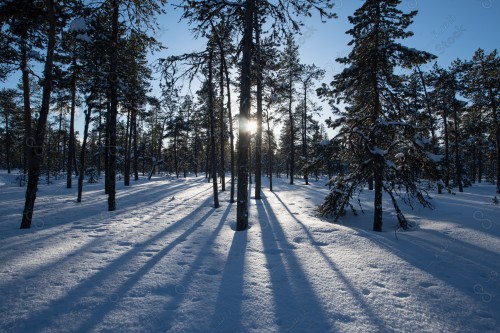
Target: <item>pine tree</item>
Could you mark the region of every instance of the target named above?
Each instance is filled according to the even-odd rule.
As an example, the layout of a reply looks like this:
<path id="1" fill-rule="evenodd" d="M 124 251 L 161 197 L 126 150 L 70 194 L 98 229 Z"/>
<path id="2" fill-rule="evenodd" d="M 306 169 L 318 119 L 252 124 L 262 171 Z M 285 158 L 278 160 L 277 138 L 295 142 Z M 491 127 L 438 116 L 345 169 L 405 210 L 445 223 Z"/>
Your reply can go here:
<path id="1" fill-rule="evenodd" d="M 301 86 L 300 90 L 302 94 L 302 100 L 301 107 L 302 115 L 301 119 L 302 153 L 302 157 L 305 161 L 305 165 L 303 169 L 304 175 L 304 180 L 306 185 L 310 184 L 309 183 L 308 171 L 309 167 L 309 160 L 307 136 L 308 130 L 308 124 L 310 120 L 310 114 L 308 113 L 309 109 L 308 106 L 311 102 L 309 100 L 309 94 L 315 81 L 322 79 L 325 74 L 324 70 L 319 68 L 313 64 L 314 65 L 306 65 L 302 64 L 300 69 L 299 80 Z"/>
<path id="2" fill-rule="evenodd" d="M 133 24 L 146 29 L 155 29 L 154 14 L 163 13 L 163 9 L 159 6 L 166 4 L 166 0 L 148 0 L 139 2 L 130 0 L 109 0 L 109 9 L 112 20 L 112 27 L 109 42 L 110 42 L 109 49 L 109 75 L 108 79 L 109 85 L 109 106 L 107 128 L 109 135 L 109 139 L 108 144 L 109 148 L 108 163 L 106 175 L 108 182 L 108 210 L 112 211 L 116 210 L 116 184 L 117 144 L 117 127 L 118 105 L 118 87 L 120 76 L 118 71 L 120 63 L 124 61 L 120 56 L 119 48 L 120 34 L 119 27 L 120 23 L 119 19 L 120 15 L 121 6 L 124 6 L 130 20 Z"/>
<path id="3" fill-rule="evenodd" d="M 0 21 L 2 28 L 0 32 L 0 36 L 2 52 L 0 54 L 2 58 L 0 72 L 0 78 L 3 78 L 10 71 L 16 68 L 21 69 L 22 77 L 23 100 L 24 122 L 24 147 L 23 170 L 26 175 L 31 159 L 32 147 L 34 142 L 32 124 L 31 88 L 30 67 L 30 60 L 42 61 L 43 59 L 36 50 L 43 48 L 44 37 L 47 33 L 46 15 L 43 9 L 47 7 L 37 6 L 36 1 L 30 0 L 19 0 L 21 1 L 7 2 L 0 4 Z"/>
<path id="4" fill-rule="evenodd" d="M 484 50 L 478 49 L 475 53 L 471 61 L 464 63 L 464 95 L 472 100 L 475 106 L 484 110 L 488 110 L 487 114 L 490 120 L 490 129 L 489 127 L 490 136 L 495 138 L 496 162 L 496 191 L 500 194 L 500 113 L 498 106 L 500 103 L 500 82 L 499 78 L 500 68 L 500 58 L 495 48 L 490 54 L 486 54 Z"/>
<path id="5" fill-rule="evenodd" d="M 287 36 L 285 48 L 283 52 L 280 67 L 280 72 L 281 74 L 279 79 L 283 85 L 284 94 L 286 95 L 286 107 L 282 110 L 285 110 L 288 116 L 289 131 L 289 137 L 292 141 L 290 142 L 288 156 L 289 154 L 289 170 L 290 184 L 294 185 L 295 163 L 296 165 L 295 156 L 295 144 L 296 130 L 294 112 L 293 106 L 295 101 L 296 90 L 295 86 L 299 81 L 302 69 L 300 65 L 298 47 L 292 35 L 290 34 Z"/>
<path id="6" fill-rule="evenodd" d="M 269 1 L 250 0 L 229 2 L 212 0 L 210 1 L 182 1 L 184 13 L 183 17 L 198 24 L 194 30 L 198 32 L 206 30 L 212 24 L 214 19 L 222 17 L 232 18 L 231 24 L 242 33 L 241 49 L 240 92 L 238 159 L 237 217 L 236 230 L 245 230 L 248 225 L 248 185 L 250 134 L 248 130 L 248 124 L 250 115 L 252 78 L 251 71 L 254 48 L 253 43 L 255 24 L 255 11 L 260 8 L 265 8 L 265 16 L 271 16 L 275 22 L 271 24 L 274 32 L 285 31 L 288 24 L 297 32 L 301 26 L 294 15 L 311 15 L 310 10 L 317 9 L 322 17 L 330 18 L 334 16 L 330 11 L 334 4 L 329 0 L 325 1 L 311 0 L 307 1 L 295 0 L 284 1 L 277 4 Z"/>
<path id="7" fill-rule="evenodd" d="M 45 137 L 47 119 L 50 105 L 50 98 L 52 90 L 52 74 L 54 59 L 54 52 L 56 45 L 57 24 L 58 26 L 56 11 L 62 8 L 57 7 L 53 0 L 48 0 L 45 2 L 46 12 L 46 17 L 48 25 L 48 36 L 45 61 L 44 65 L 42 102 L 35 134 L 30 149 L 31 159 L 28 165 L 28 183 L 26 193 L 26 198 L 21 225 L 21 229 L 30 228 L 33 216 L 34 206 L 36 198 L 36 194 L 40 175 L 40 167 Z"/>
<path id="8" fill-rule="evenodd" d="M 339 175 L 330 181 L 332 189 L 320 208 L 321 214 L 330 214 L 338 218 L 344 214 L 347 205 L 355 211 L 351 201 L 355 192 L 360 192 L 372 176 L 374 180 L 374 204 L 373 231 L 382 231 L 382 195 L 384 191 L 391 197 L 401 228 L 407 228 L 408 224 L 396 201 L 397 195 L 409 201 L 415 197 L 423 206 L 429 206 L 424 190 L 420 187 L 412 169 L 418 161 L 426 167 L 432 168 L 434 164 L 426 150 L 430 146 L 430 142 L 420 135 L 416 126 L 406 121 L 404 112 L 397 107 L 399 97 L 394 92 L 402 81 L 401 76 L 396 74 L 396 68 L 424 63 L 432 58 L 430 54 L 403 46 L 397 41 L 412 36 L 411 32 L 406 31 L 417 11 L 406 14 L 396 7 L 402 2 L 398 0 L 366 0 L 362 6 L 348 19 L 354 27 L 347 32 L 353 38 L 349 44 L 353 47 L 349 56 L 336 60 L 347 67 L 335 77 L 330 90 L 326 85 L 318 90 L 319 94 L 333 97 L 332 103 L 342 102 L 346 104 L 345 110 L 334 108 L 334 112 L 339 117 L 330 124 L 340 130 L 336 137 L 341 140 L 348 152 L 344 152 L 345 162 L 349 163 L 350 172 L 345 175 Z"/>
<path id="9" fill-rule="evenodd" d="M 19 115 L 21 113 L 16 104 L 16 98 L 18 94 L 18 91 L 14 89 L 5 89 L 0 90 L 0 112 L 1 116 L 0 121 L 4 120 L 4 132 L 1 140 L 4 146 L 3 153 L 4 151 L 4 156 L 3 160 L 6 164 L 1 166 L 6 168 L 8 173 L 11 173 L 13 162 L 14 145 L 16 141 L 15 139 L 16 135 L 15 134 L 16 120 L 19 120 Z"/>

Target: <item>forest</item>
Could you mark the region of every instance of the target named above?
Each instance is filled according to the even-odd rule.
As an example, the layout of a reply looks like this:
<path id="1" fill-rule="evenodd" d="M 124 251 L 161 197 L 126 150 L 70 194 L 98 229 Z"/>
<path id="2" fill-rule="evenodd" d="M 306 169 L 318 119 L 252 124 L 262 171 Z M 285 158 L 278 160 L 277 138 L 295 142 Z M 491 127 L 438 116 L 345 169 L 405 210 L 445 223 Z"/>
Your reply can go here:
<path id="1" fill-rule="evenodd" d="M 500 124 L 500 58 L 497 52 L 498 32 L 490 29 L 480 36 L 475 29 L 492 16 L 498 22 L 498 1 L 464 1 L 356 0 L 350 0 L 77 0 L 1 0 L 0 5 L 0 333 L 96 332 L 243 333 L 309 332 L 330 333 L 429 332 L 498 333 L 500 325 Z M 340 34 L 346 39 L 343 51 L 330 53 L 331 44 L 339 43 Z M 329 23 L 342 21 L 343 30 L 322 32 Z M 335 71 L 315 59 L 326 55 L 335 63 Z M 471 53 L 449 60 L 458 45 Z M 322 42 L 316 49 L 310 42 L 317 37 Z"/>
<path id="2" fill-rule="evenodd" d="M 263 177 L 268 177 L 271 191 L 273 177 L 286 177 L 291 184 L 327 176 L 330 192 L 319 207 L 320 214 L 340 219 L 349 209 L 356 213 L 359 193 L 367 188 L 374 192 L 373 230 L 382 231 L 382 194 L 390 196 L 401 228 L 408 229 L 408 223 L 399 206 L 402 202 L 430 207 L 429 194 L 463 190 L 472 184 L 486 182 L 496 184 L 496 192 L 500 193 L 499 57 L 496 50 L 489 52 L 479 49 L 467 59 L 457 59 L 446 69 L 435 64 L 436 55 L 403 45 L 413 34 L 409 28 L 418 11 L 402 12 L 397 0 L 366 0 L 350 17 L 351 52 L 335 60 L 345 68 L 332 78 L 325 76 L 325 69 L 300 61 L 298 40 L 302 26 L 302 18 L 318 14 L 322 20 L 336 19 L 334 1 L 301 0 L 273 1 L 179 1 L 172 4 L 189 24 L 194 38 L 207 42 L 205 50 L 166 56 L 165 47 L 155 37 L 159 27 L 155 17 L 167 10 L 166 0 L 54 1 L 6 0 L 0 6 L 0 80 L 11 85 L 0 90 L 0 169 L 18 173 L 17 183 L 27 191 L 20 228 L 30 228 L 33 217 L 38 184 L 65 178 L 67 188 L 78 186 L 77 202 L 85 201 L 84 183 L 103 182 L 110 212 L 121 208 L 116 196 L 116 182 L 131 186 L 140 178 L 161 174 L 176 178 L 202 175 L 213 184 L 213 207 L 219 207 L 219 193 L 230 190 L 229 201 L 237 205 L 237 230 L 245 230 L 248 224 L 249 183 L 255 182 L 254 198 L 260 200 Z M 75 132 L 75 115 L 83 112 L 84 130 Z M 159 77 L 160 94 L 151 94 L 154 76 Z M 325 124 L 316 119 L 320 111 L 332 114 Z M 317 100 L 328 101 L 330 110 L 323 110 Z M 157 58 L 154 62 L 148 60 L 151 53 Z"/>

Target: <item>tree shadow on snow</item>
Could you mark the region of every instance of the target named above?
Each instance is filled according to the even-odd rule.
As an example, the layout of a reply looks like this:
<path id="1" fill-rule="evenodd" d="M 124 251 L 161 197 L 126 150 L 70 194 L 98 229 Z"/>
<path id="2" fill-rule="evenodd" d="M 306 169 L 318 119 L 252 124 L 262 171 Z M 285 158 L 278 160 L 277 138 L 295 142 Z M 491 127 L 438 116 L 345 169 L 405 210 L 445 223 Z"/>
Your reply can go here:
<path id="1" fill-rule="evenodd" d="M 97 325 L 102 324 L 108 314 L 120 305 L 119 300 L 123 297 L 174 248 L 185 241 L 187 237 L 197 230 L 215 210 L 210 209 L 199 218 L 175 239 L 169 239 L 168 235 L 178 229 L 183 227 L 198 214 L 202 214 L 204 210 L 213 198 L 208 198 L 186 216 L 139 244 L 132 244 L 134 247 L 120 255 L 105 267 L 78 284 L 61 297 L 48 302 L 44 310 L 34 314 L 28 313 L 27 318 L 18 325 L 22 332 L 36 332 L 53 328 L 55 323 L 61 322 L 65 316 L 75 317 L 70 315 L 74 313 L 79 313 L 78 317 L 81 321 L 63 324 L 65 328 L 70 331 L 87 332 L 92 331 Z M 158 252 L 153 255 L 138 269 L 133 274 L 127 275 L 118 285 L 114 286 L 115 281 L 122 277 L 130 262 L 137 258 L 141 258 L 143 254 L 143 249 L 165 239 L 171 241 Z M 97 304 L 93 304 L 92 300 L 101 287 L 109 287 L 114 290 L 112 294 L 104 295 L 107 299 Z M 68 307 L 68 303 L 73 305 Z"/>
<path id="2" fill-rule="evenodd" d="M 289 243 L 283 230 L 265 194 L 262 192 L 262 200 L 256 202 L 256 206 L 262 231 L 262 237 L 263 247 L 273 294 L 276 322 L 280 331 L 289 331 L 306 332 L 308 328 L 313 327 L 319 332 L 331 331 L 331 325 L 326 313 L 307 275 L 292 250 L 294 246 Z"/>

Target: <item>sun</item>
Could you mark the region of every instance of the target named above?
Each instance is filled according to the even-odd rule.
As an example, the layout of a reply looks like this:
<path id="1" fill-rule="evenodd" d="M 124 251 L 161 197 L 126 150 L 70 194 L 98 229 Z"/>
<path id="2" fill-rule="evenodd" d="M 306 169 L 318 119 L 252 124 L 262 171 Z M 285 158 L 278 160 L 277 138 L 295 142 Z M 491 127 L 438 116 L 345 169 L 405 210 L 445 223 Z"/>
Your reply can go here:
<path id="1" fill-rule="evenodd" d="M 257 129 L 257 122 L 254 120 L 249 120 L 247 124 L 247 130 L 252 134 L 256 133 Z"/>

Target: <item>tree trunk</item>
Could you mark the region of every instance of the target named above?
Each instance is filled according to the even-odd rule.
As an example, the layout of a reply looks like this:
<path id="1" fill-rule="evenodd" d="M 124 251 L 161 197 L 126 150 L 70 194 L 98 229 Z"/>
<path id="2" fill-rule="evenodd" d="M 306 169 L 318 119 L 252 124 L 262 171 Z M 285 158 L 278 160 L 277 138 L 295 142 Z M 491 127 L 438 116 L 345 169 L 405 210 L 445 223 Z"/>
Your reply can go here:
<path id="1" fill-rule="evenodd" d="M 98 119 L 99 123 L 98 132 L 98 144 L 99 150 L 98 148 L 97 166 L 97 171 L 99 179 L 101 176 L 101 169 L 102 141 L 102 104 L 100 99 L 99 108 L 99 115 Z"/>
<path id="2" fill-rule="evenodd" d="M 72 59 L 73 70 L 71 78 L 71 98 L 70 131 L 68 149 L 67 177 L 67 182 L 66 186 L 69 190 L 72 186 L 73 161 L 75 155 L 75 132 L 74 128 L 75 122 L 76 97 L 76 58 L 74 55 Z"/>
<path id="3" fill-rule="evenodd" d="M 213 52 L 214 51 L 210 50 L 209 58 L 208 71 L 208 90 L 209 88 L 208 97 L 208 102 L 210 129 L 210 148 L 211 154 L 210 158 L 211 162 L 211 176 L 213 184 L 214 209 L 219 207 L 218 193 L 217 182 L 217 172 L 216 153 L 215 128 L 215 123 L 213 87 L 213 76 L 212 74 L 213 70 L 212 66 L 213 58 Z"/>
<path id="4" fill-rule="evenodd" d="M 227 100 L 228 118 L 229 122 L 230 148 L 230 170 L 231 183 L 230 194 L 230 204 L 235 202 L 234 198 L 235 190 L 235 162 L 234 139 L 232 118 L 231 99 L 230 80 L 229 71 L 227 65 L 226 59 L 227 58 L 223 57 L 224 68 L 227 94 L 228 96 Z"/>
<path id="5" fill-rule="evenodd" d="M 137 122 L 137 110 L 133 110 L 132 123 L 131 127 L 133 131 L 133 149 L 134 153 L 133 164 L 134 180 L 137 181 L 139 180 L 138 161 L 138 153 Z"/>
<path id="6" fill-rule="evenodd" d="M 34 139 L 32 136 L 32 119 L 31 114 L 30 95 L 31 91 L 29 73 L 27 51 L 27 31 L 25 31 L 22 36 L 21 49 L 21 59 L 22 81 L 23 90 L 24 124 L 24 142 L 23 146 L 24 150 L 24 162 L 23 173 L 26 174 L 29 168 L 29 164 L 32 159 L 32 154 Z"/>
<path id="7" fill-rule="evenodd" d="M 51 128 L 50 123 L 49 121 L 48 128 L 48 140 L 47 144 L 48 150 L 47 149 L 45 160 L 46 158 L 46 169 L 47 167 L 46 174 L 46 184 L 48 185 L 50 184 L 50 180 L 51 162 L 50 150 L 51 142 Z"/>
<path id="8" fill-rule="evenodd" d="M 374 220 L 373 231 L 382 231 L 382 215 L 383 211 L 382 207 L 383 175 L 383 162 L 382 157 L 375 158 L 374 179 Z"/>
<path id="9" fill-rule="evenodd" d="M 294 122 L 292 108 L 293 99 L 292 90 L 293 81 L 292 79 L 292 75 L 290 72 L 289 79 L 289 102 L 288 109 L 290 125 L 290 155 L 289 166 L 290 184 L 293 185 L 294 183 L 294 174 L 295 156 L 294 135 L 295 137 L 294 126 Z"/>
<path id="10" fill-rule="evenodd" d="M 489 90 L 489 95 L 491 102 L 493 125 L 495 130 L 496 140 L 496 192 L 500 195 L 500 124 L 499 120 L 500 116 L 498 113 L 496 101 L 496 97 L 493 92 L 491 88 Z"/>
<path id="11" fill-rule="evenodd" d="M 224 111 L 224 64 L 222 60 L 224 56 L 224 52 L 221 51 L 220 74 L 220 167 L 221 187 L 221 191 L 225 191 L 225 182 L 226 184 L 225 175 L 225 145 L 226 143 L 225 136 L 226 128 L 225 130 Z"/>
<path id="12" fill-rule="evenodd" d="M 111 56 L 109 82 L 110 100 L 109 135 L 109 152 L 107 174 L 109 174 L 108 181 L 109 181 L 108 192 L 108 211 L 112 211 L 116 210 L 116 184 L 117 136 L 117 126 L 118 98 L 117 93 L 118 75 L 117 71 L 118 53 L 118 37 L 119 33 L 118 29 L 119 11 L 119 4 L 118 0 L 112 0 L 112 20 L 111 45 Z"/>
<path id="13" fill-rule="evenodd" d="M 52 87 L 52 75 L 54 55 L 54 51 L 56 43 L 56 19 L 54 11 L 54 4 L 53 0 L 46 0 L 45 5 L 47 9 L 47 18 L 49 23 L 48 30 L 48 36 L 47 53 L 44 68 L 44 76 L 42 96 L 42 103 L 34 140 L 34 144 L 31 148 L 32 159 L 28 164 L 28 183 L 26 192 L 26 196 L 21 225 L 21 229 L 30 228 L 33 216 L 34 205 L 36 198 L 37 187 L 40 175 L 40 166 L 43 150 L 43 146 L 47 120 L 50 107 L 50 98 Z"/>
<path id="14" fill-rule="evenodd" d="M 469 168 L 470 170 L 471 177 L 471 181 L 474 185 L 476 183 L 477 171 L 477 158 L 476 143 L 475 141 L 472 145 L 471 150 L 471 159 Z"/>
<path id="15" fill-rule="evenodd" d="M 267 123 L 268 143 L 268 163 L 269 183 L 269 188 L 272 193 L 273 189 L 273 167 L 272 169 L 273 163 L 272 140 L 272 133 L 270 127 L 270 121 L 269 110 L 267 110 Z"/>
<path id="16" fill-rule="evenodd" d="M 131 119 L 131 113 L 130 108 L 127 113 L 126 130 L 125 140 L 125 144 L 124 169 L 124 186 L 130 186 L 130 156 L 131 136 L 131 126 L 131 122 L 130 117 Z"/>
<path id="17" fill-rule="evenodd" d="M 83 183 L 85 171 L 85 167 L 86 149 L 88 134 L 88 130 L 91 118 L 91 107 L 88 105 L 91 103 L 87 103 L 87 111 L 85 115 L 85 120 L 83 138 L 81 150 L 80 155 L 80 170 L 78 178 L 78 189 L 77 202 L 81 202 L 82 198 L 83 187 Z"/>
<path id="18" fill-rule="evenodd" d="M 383 156 L 375 155 L 373 161 L 374 169 L 373 167 L 374 187 L 374 216 L 373 231 L 382 231 L 382 202 L 383 180 L 383 176 L 384 160 Z M 373 63 L 372 64 L 371 82 L 373 107 L 371 117 L 372 125 L 374 127 L 381 112 L 380 97 L 377 75 L 379 70 L 378 65 L 378 57 L 376 51 L 372 58 Z M 380 3 L 376 3 L 375 26 L 374 28 L 375 32 L 375 39 L 374 44 L 377 48 L 379 44 L 378 35 L 380 12 Z M 375 131 L 370 134 L 370 141 L 371 149 L 377 148 L 378 140 L 378 132 Z"/>
<path id="19" fill-rule="evenodd" d="M 11 152 L 10 154 L 11 149 L 10 144 L 10 138 L 9 121 L 8 114 L 9 110 L 4 110 L 5 114 L 5 142 L 5 152 L 6 158 L 7 170 L 10 175 L 11 171 L 11 165 L 10 158 Z"/>
<path id="20" fill-rule="evenodd" d="M 450 173 L 449 152 L 449 135 L 448 126 L 447 111 L 445 108 L 443 111 L 443 126 L 444 134 L 445 154 L 444 158 L 445 170 L 445 186 L 449 189 Z"/>
<path id="21" fill-rule="evenodd" d="M 303 103 L 304 103 L 303 117 L 302 122 L 303 122 L 302 137 L 302 153 L 304 157 L 305 161 L 305 165 L 304 174 L 305 185 L 309 185 L 308 172 L 308 161 L 307 140 L 307 85 L 305 82 L 304 87 L 304 99 Z"/>
<path id="22" fill-rule="evenodd" d="M 435 133 L 435 124 L 433 114 L 432 116 L 431 100 L 428 93 L 426 84 L 423 73 L 419 65 L 416 66 L 421 81 L 424 93 L 425 103 L 426 107 L 427 115 L 429 119 L 432 143 L 434 147 L 434 153 L 437 154 L 437 141 Z"/>
<path id="23" fill-rule="evenodd" d="M 250 141 L 250 133 L 248 130 L 248 123 L 250 114 L 251 102 L 251 71 L 252 49 L 253 23 L 253 13 L 255 9 L 255 0 L 247 0 L 245 7 L 243 43 L 243 53 L 241 67 L 240 113 L 239 118 L 238 164 L 237 210 L 236 230 L 240 231 L 245 230 L 248 226 L 248 175 L 249 171 L 248 166 L 248 152 Z"/>
<path id="24" fill-rule="evenodd" d="M 459 192 L 463 192 L 462 173 L 462 169 L 460 157 L 459 142 L 459 136 L 460 138 L 459 129 L 459 125 L 458 112 L 456 103 L 455 102 L 453 106 L 454 128 L 455 136 L 454 145 L 455 171 L 455 181 L 459 188 Z"/>
<path id="25" fill-rule="evenodd" d="M 255 39 L 256 61 L 256 103 L 257 101 L 256 125 L 255 150 L 255 200 L 261 200 L 262 176 L 262 133 L 263 111 L 263 102 L 262 71 L 261 44 L 260 46 L 260 24 L 257 11 L 255 11 Z"/>
<path id="26" fill-rule="evenodd" d="M 110 103 L 108 102 L 106 106 L 106 121 L 105 142 L 104 156 L 105 158 L 104 162 L 105 176 L 105 194 L 108 195 L 109 193 L 109 186 L 110 182 L 109 177 L 110 175 L 108 171 L 109 166 L 110 144 L 110 125 L 109 127 L 110 121 Z"/>
<path id="27" fill-rule="evenodd" d="M 177 180 L 179 177 L 179 172 L 178 159 L 178 155 L 177 150 L 178 141 L 177 136 L 178 138 L 177 128 L 175 128 L 174 131 L 173 145 L 174 161 L 174 165 L 175 173 Z M 176 126 L 175 124 L 174 126 Z"/>

